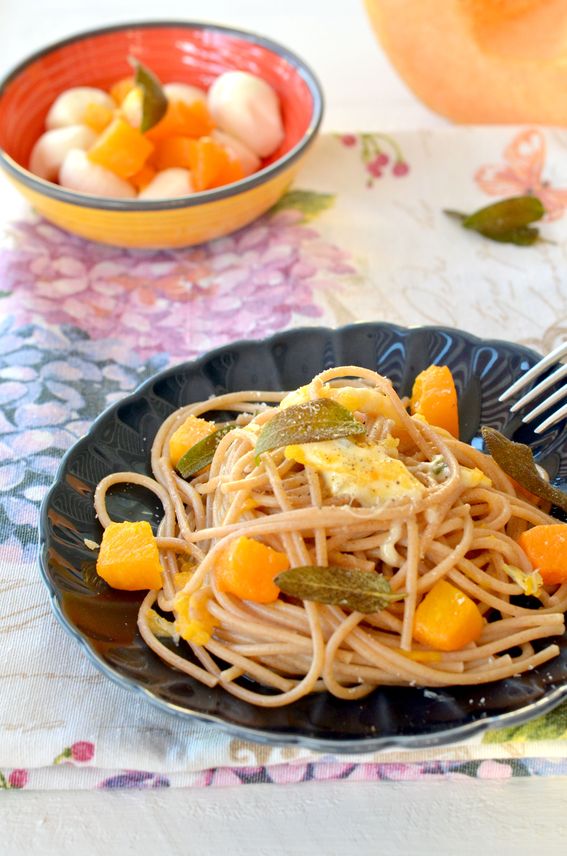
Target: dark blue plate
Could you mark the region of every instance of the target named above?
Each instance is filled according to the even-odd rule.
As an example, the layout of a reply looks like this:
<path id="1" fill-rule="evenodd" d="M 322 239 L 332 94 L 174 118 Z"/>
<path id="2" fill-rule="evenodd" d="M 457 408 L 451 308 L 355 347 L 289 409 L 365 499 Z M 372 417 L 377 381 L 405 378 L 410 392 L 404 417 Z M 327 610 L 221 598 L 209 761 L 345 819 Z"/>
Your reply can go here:
<path id="1" fill-rule="evenodd" d="M 395 746 L 408 748 L 445 743 L 463 739 L 490 726 L 512 726 L 554 708 L 567 694 L 567 640 L 560 638 L 561 654 L 553 661 L 515 678 L 476 687 L 436 689 L 383 687 L 359 702 L 343 702 L 326 693 L 313 694 L 283 709 L 261 709 L 245 703 L 218 689 L 211 690 L 163 663 L 145 645 L 137 633 L 136 617 L 140 596 L 110 589 L 96 576 L 93 553 L 84 546 L 84 538 L 100 541 L 101 531 L 93 510 L 93 492 L 97 482 L 112 471 L 129 470 L 148 473 L 151 442 L 160 424 L 176 407 L 211 396 L 242 389 L 294 389 L 325 368 L 343 364 L 359 364 L 389 376 L 402 396 L 409 393 L 416 374 L 431 363 L 448 364 L 455 378 L 460 404 L 461 438 L 479 445 L 479 425 L 488 424 L 530 445 L 557 485 L 567 485 L 567 434 L 564 423 L 538 438 L 497 400 L 501 392 L 540 357 L 524 347 L 498 341 L 484 341 L 454 329 L 428 327 L 405 329 L 382 323 L 363 323 L 339 329 L 307 328 L 284 332 L 262 342 L 243 341 L 215 350 L 199 359 L 162 372 L 101 415 L 87 434 L 65 455 L 55 483 L 43 505 L 41 517 L 41 567 L 56 616 L 98 668 L 125 689 L 134 690 L 165 711 L 209 721 L 234 734 L 269 743 L 293 743 L 324 751 L 369 751 Z M 159 519 L 160 505 L 139 488 L 129 487 L 113 494 L 111 512 L 114 519 Z"/>

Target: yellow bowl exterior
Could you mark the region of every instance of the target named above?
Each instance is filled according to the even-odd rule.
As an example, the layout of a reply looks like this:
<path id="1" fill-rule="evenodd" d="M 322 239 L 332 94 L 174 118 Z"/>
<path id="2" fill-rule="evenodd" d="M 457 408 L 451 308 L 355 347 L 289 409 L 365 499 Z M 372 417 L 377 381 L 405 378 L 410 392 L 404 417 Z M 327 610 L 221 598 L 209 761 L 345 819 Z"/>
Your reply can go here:
<path id="1" fill-rule="evenodd" d="M 197 205 L 170 209 L 130 211 L 111 210 L 72 204 L 33 190 L 11 173 L 7 176 L 38 213 L 57 226 L 88 239 L 116 246 L 149 249 L 189 246 L 223 236 L 246 225 L 267 211 L 284 194 L 305 157 L 306 152 L 288 167 L 264 182 L 248 190 L 217 200 Z"/>

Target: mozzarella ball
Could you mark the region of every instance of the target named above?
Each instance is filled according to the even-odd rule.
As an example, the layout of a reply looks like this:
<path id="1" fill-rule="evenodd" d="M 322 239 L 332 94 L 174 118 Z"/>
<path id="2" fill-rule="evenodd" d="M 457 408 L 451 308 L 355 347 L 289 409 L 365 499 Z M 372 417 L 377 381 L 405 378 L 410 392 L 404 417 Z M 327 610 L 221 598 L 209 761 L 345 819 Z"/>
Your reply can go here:
<path id="1" fill-rule="evenodd" d="M 85 125 L 70 125 L 45 132 L 39 139 L 32 150 L 29 163 L 29 170 L 41 178 L 50 181 L 56 181 L 59 170 L 68 152 L 72 149 L 86 150 L 96 141 L 96 133 Z"/>
<path id="2" fill-rule="evenodd" d="M 53 103 L 46 117 L 46 126 L 48 130 L 71 125 L 81 124 L 87 107 L 91 103 L 102 105 L 111 110 L 115 109 L 116 105 L 109 94 L 100 89 L 91 87 L 76 87 L 67 90 L 60 94 Z"/>
<path id="3" fill-rule="evenodd" d="M 156 199 L 163 199 L 188 195 L 194 192 L 190 171 L 182 168 L 168 168 L 157 173 L 153 179 L 149 183 L 139 194 L 138 198 L 147 200 Z"/>
<path id="4" fill-rule="evenodd" d="M 174 82 L 163 85 L 163 91 L 168 101 L 181 101 L 189 105 L 193 104 L 195 101 L 200 100 L 206 102 L 207 98 L 207 93 L 203 90 L 194 86 L 177 82 Z"/>
<path id="5" fill-rule="evenodd" d="M 261 79 L 247 72 L 237 71 L 230 71 L 219 76 L 213 83 L 208 93 L 208 106 L 214 120 L 221 130 L 233 135 L 248 146 L 258 157 L 265 157 L 271 154 L 283 140 L 284 132 L 277 95 L 271 86 Z"/>
<path id="6" fill-rule="evenodd" d="M 132 198 L 137 195 L 132 185 L 116 175 L 111 171 L 97 164 L 92 163 L 84 151 L 77 149 L 72 149 L 66 155 L 59 172 L 59 182 L 62 186 L 72 190 L 101 197 L 120 198 Z"/>
<path id="7" fill-rule="evenodd" d="M 249 147 L 233 136 L 217 129 L 212 132 L 212 137 L 220 143 L 228 152 L 231 157 L 239 162 L 243 169 L 245 175 L 250 175 L 259 169 L 261 165 L 260 159 Z"/>

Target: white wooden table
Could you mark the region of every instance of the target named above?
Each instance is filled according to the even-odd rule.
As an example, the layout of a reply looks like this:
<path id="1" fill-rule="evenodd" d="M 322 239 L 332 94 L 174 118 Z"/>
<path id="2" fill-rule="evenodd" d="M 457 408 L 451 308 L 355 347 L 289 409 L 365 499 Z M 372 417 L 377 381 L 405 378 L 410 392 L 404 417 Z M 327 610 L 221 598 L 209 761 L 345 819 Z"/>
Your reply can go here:
<path id="1" fill-rule="evenodd" d="M 4 792 L 0 797 L 0 852 L 2 856 L 102 854 L 218 854 L 342 854 L 476 854 L 484 846 L 500 854 L 529 854 L 541 850 L 548 856 L 565 852 L 567 817 L 564 779 L 532 778 L 498 782 L 469 779 L 405 783 L 323 782 L 281 786 L 251 785 L 241 789 L 99 792 L 94 791 Z M 169 0 L 157 5 L 137 0 L 57 0 L 0 0 L 0 73 L 42 45 L 88 27 L 139 19 L 170 18 L 208 20 L 253 30 L 282 42 L 307 59 L 320 78 L 326 94 L 325 130 L 377 130 L 442 127 L 446 123 L 417 102 L 398 79 L 377 47 L 359 0 L 287 0 L 279 5 L 261 0 L 196 0 L 192 3 Z"/>

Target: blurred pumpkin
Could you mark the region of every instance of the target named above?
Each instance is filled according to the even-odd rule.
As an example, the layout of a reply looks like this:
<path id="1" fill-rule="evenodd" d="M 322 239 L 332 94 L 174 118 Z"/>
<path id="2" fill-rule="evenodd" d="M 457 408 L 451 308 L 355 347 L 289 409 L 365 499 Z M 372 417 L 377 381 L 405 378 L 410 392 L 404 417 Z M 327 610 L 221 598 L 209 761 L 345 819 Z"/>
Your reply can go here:
<path id="1" fill-rule="evenodd" d="M 432 109 L 456 121 L 472 123 L 533 123 L 567 125 L 567 3 L 563 0 L 417 0 L 365 0 L 366 8 L 377 37 L 400 75 L 419 98 Z"/>

